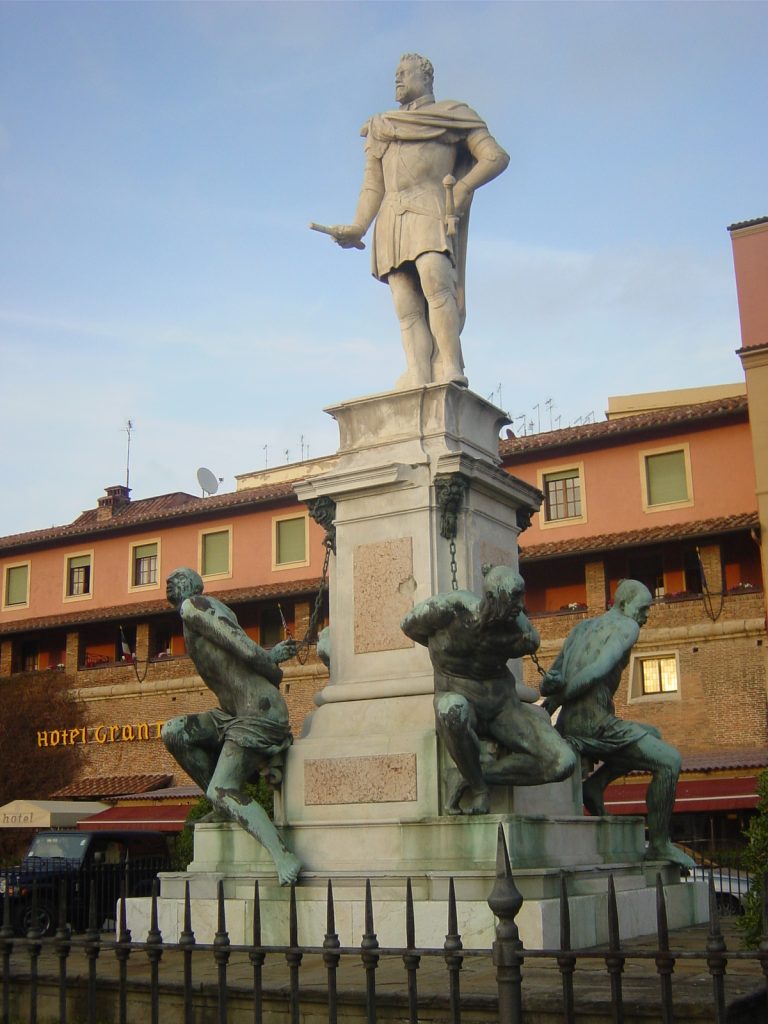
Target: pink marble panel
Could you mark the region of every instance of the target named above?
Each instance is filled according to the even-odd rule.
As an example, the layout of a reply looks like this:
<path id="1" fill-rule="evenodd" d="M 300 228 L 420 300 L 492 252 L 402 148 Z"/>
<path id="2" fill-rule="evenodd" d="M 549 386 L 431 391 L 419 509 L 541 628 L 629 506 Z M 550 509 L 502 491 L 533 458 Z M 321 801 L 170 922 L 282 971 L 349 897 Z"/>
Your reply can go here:
<path id="1" fill-rule="evenodd" d="M 356 654 L 405 649 L 413 646 L 413 642 L 405 636 L 400 628 L 400 622 L 413 605 L 412 595 L 415 589 L 413 574 L 412 539 L 407 537 L 355 546 L 353 560 L 354 620 L 354 650 Z"/>
<path id="2" fill-rule="evenodd" d="M 416 754 L 404 753 L 305 760 L 304 768 L 305 805 L 354 804 L 417 801 Z"/>

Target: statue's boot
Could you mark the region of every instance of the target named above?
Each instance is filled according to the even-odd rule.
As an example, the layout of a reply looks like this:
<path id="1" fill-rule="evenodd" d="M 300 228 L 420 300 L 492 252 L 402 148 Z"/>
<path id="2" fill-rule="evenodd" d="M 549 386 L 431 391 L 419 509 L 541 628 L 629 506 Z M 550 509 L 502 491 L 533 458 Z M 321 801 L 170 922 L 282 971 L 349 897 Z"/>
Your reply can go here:
<path id="1" fill-rule="evenodd" d="M 647 848 L 644 856 L 646 860 L 656 860 L 669 861 L 685 869 L 690 869 L 694 867 L 696 862 L 682 850 L 677 846 L 671 842 L 650 844 Z"/>

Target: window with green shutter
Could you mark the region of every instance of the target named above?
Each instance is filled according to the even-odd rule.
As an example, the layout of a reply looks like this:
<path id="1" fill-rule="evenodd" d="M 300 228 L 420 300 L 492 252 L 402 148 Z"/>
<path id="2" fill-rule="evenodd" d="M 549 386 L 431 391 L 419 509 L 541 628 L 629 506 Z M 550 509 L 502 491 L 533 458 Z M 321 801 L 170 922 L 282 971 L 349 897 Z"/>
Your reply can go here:
<path id="1" fill-rule="evenodd" d="M 27 605 L 28 601 L 29 563 L 6 568 L 5 585 L 5 606 Z"/>
<path id="2" fill-rule="evenodd" d="M 276 521 L 276 544 L 275 561 L 277 565 L 281 565 L 306 561 L 306 518 L 302 517 Z"/>
<path id="3" fill-rule="evenodd" d="M 649 506 L 663 505 L 673 503 L 687 501 L 689 497 L 685 453 L 683 449 L 645 455 L 645 462 L 647 493 L 647 501 Z"/>
<path id="4" fill-rule="evenodd" d="M 206 576 L 229 573 L 230 569 L 230 530 L 224 530 L 215 532 L 206 533 L 202 535 L 201 567 L 201 575 Z"/>

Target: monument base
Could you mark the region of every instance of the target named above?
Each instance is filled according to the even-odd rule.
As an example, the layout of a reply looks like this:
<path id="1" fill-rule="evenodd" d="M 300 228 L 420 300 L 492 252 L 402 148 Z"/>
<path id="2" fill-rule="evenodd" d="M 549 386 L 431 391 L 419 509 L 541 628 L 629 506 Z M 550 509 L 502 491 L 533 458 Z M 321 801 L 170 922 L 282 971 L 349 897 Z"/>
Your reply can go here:
<path id="1" fill-rule="evenodd" d="M 669 863 L 643 861 L 643 822 L 635 817 L 544 817 L 489 815 L 480 817 L 442 817 L 420 822 L 313 823 L 288 829 L 285 838 L 306 865 L 296 889 L 300 944 L 320 946 L 325 935 L 327 882 L 332 881 L 337 931 L 342 945 L 358 946 L 364 931 L 365 882 L 370 879 L 376 936 L 383 947 L 405 946 L 405 879 L 412 882 L 417 946 L 442 946 L 447 930 L 447 896 L 450 877 L 454 879 L 460 935 L 465 949 L 489 948 L 494 940 L 495 920 L 486 901 L 495 881 L 496 836 L 499 823 L 505 826 L 515 882 L 525 899 L 517 921 L 523 943 L 530 948 L 558 947 L 560 872 L 564 871 L 570 902 L 572 946 L 581 948 L 607 942 L 607 894 L 609 874 L 614 877 L 621 937 L 630 938 L 656 931 L 655 879 L 658 871 L 664 884 L 669 926 L 675 929 L 707 920 L 707 896 L 704 884 L 680 884 L 679 869 Z M 206 823 L 196 826 L 195 857 L 187 872 L 161 874 L 161 897 L 158 902 L 159 926 L 166 941 L 178 941 L 183 925 L 185 883 L 189 882 L 192 905 L 192 925 L 198 942 L 212 942 L 217 925 L 217 884 L 222 879 L 229 941 L 239 944 L 252 941 L 254 886 L 259 883 L 263 944 L 288 944 L 288 889 L 278 886 L 272 864 L 262 847 L 239 827 L 226 823 Z M 149 929 L 150 899 L 128 899 L 128 924 L 134 937 L 140 940 Z"/>

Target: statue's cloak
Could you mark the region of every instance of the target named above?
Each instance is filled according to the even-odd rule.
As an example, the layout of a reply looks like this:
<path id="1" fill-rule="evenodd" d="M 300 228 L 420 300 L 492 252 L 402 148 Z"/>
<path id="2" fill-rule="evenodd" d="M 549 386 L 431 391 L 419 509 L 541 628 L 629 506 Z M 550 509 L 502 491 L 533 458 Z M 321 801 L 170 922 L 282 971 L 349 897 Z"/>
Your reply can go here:
<path id="1" fill-rule="evenodd" d="M 445 193 L 441 182 L 436 184 L 432 194 L 410 197 L 402 193 L 385 195 L 376 223 L 372 248 L 373 274 L 381 280 L 386 280 L 387 274 L 398 265 L 413 260 L 424 251 L 442 251 L 448 255 L 456 268 L 457 298 L 462 327 L 465 316 L 465 274 L 469 211 L 469 205 L 458 222 L 455 236 L 448 238 L 445 228 Z M 390 144 L 403 142 L 418 143 L 440 142 L 456 147 L 456 158 L 451 173 L 458 181 L 477 163 L 465 144 L 468 134 L 477 130 L 487 133 L 486 123 L 466 104 L 451 99 L 438 102 L 430 102 L 413 109 L 388 111 L 374 116 L 361 128 L 361 135 L 366 138 L 366 154 L 382 161 Z M 420 239 L 425 235 L 424 220 L 431 220 L 426 243 L 405 242 L 401 251 L 393 248 L 390 237 L 396 234 L 398 239 L 408 239 L 407 218 L 421 218 L 420 227 L 411 234 Z"/>

